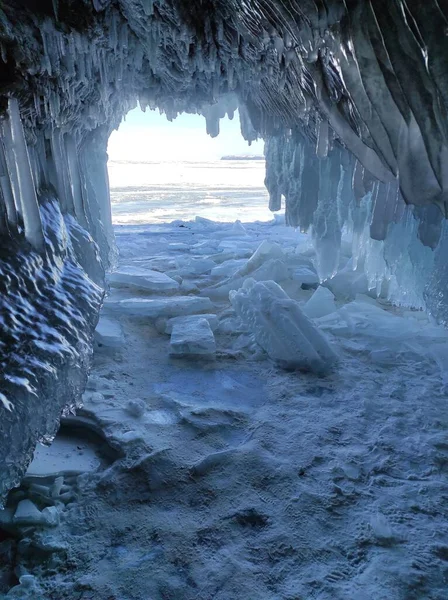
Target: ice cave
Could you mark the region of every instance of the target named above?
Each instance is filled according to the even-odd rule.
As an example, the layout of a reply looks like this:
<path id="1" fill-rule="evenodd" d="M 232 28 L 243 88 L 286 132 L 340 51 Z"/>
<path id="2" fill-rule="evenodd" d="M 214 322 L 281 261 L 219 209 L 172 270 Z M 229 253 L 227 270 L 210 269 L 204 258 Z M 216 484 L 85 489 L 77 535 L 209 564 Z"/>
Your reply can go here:
<path id="1" fill-rule="evenodd" d="M 0 350 L 0 598 L 47 600 L 445 600 L 448 595 L 448 407 L 448 0 L 0 0 Z M 191 209 L 191 217 L 125 224 L 113 224 L 107 148 L 112 133 L 134 107 L 162 113 L 170 122 L 184 114 L 200 116 L 209 137 L 219 136 L 221 121 L 238 113 L 243 140 L 264 144 L 265 171 L 257 199 L 266 196 L 273 219 L 209 219 Z M 245 196 L 225 175 L 223 200 Z"/>

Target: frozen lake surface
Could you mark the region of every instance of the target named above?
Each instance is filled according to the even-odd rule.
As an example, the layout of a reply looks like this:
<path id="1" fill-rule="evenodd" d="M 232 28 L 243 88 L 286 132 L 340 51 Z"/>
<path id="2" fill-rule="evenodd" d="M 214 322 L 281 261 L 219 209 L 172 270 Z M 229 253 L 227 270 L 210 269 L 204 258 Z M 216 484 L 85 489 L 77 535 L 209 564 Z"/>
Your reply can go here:
<path id="1" fill-rule="evenodd" d="M 39 544 L 51 544 L 53 558 L 36 569 L 34 560 L 23 558 L 49 599 L 184 600 L 441 600 L 446 598 L 447 522 L 446 506 L 447 440 L 447 331 L 433 325 L 423 313 L 398 309 L 371 296 L 365 280 L 344 270 L 352 250 L 344 243 L 339 274 L 319 288 L 314 263 L 315 255 L 307 237 L 275 223 L 223 224 L 202 219 L 164 224 L 116 226 L 120 263 L 103 312 L 93 368 L 79 417 L 93 423 L 119 455 L 112 465 L 80 476 L 71 488 L 71 502 L 58 505 L 60 524 L 44 535 L 37 533 Z M 312 362 L 285 369 L 276 354 L 275 337 L 280 330 L 287 344 L 298 323 L 305 343 L 316 344 L 316 330 L 337 357 L 325 373 L 314 372 Z M 264 320 L 239 319 L 245 296 L 232 305 L 228 294 L 241 294 L 240 287 L 257 297 Z M 179 285 L 160 291 L 148 289 L 144 271 L 163 273 Z M 178 327 L 188 353 L 181 358 L 171 356 L 170 337 Z M 207 356 L 194 355 L 199 346 Z"/>
<path id="2" fill-rule="evenodd" d="M 233 221 L 238 218 L 243 221 L 269 221 L 273 217 L 268 208 L 268 195 L 264 185 L 265 169 L 265 160 L 223 160 L 204 162 L 151 162 L 139 163 L 111 161 L 108 164 L 114 224 L 161 223 L 179 219 L 190 219 L 194 214 L 217 221 Z"/>

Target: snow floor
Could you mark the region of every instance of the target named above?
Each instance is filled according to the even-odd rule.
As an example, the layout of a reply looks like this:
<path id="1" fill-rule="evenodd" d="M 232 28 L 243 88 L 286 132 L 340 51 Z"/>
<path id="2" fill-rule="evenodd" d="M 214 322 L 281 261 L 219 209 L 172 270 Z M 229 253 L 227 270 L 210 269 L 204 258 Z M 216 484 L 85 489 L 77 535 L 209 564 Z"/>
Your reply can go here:
<path id="1" fill-rule="evenodd" d="M 277 224 L 225 225 L 202 220 L 161 225 L 116 227 L 121 269 L 128 276 L 116 278 L 104 309 L 89 386 L 77 417 L 97 429 L 117 453 L 113 463 L 85 472 L 71 483 L 71 500 L 55 503 L 61 522 L 50 530 L 28 529 L 15 572 L 22 580 L 6 597 L 65 600 L 445 600 L 448 596 L 447 462 L 448 335 L 421 313 L 397 308 L 372 297 L 362 276 L 344 269 L 351 253 L 345 244 L 338 276 L 321 290 L 306 307 L 318 284 L 308 237 Z M 282 369 L 257 343 L 230 305 L 229 294 L 262 267 L 261 276 L 270 274 L 310 317 L 339 359 L 324 375 L 305 369 Z M 170 357 L 170 331 L 180 328 L 185 314 L 202 314 L 199 338 L 205 332 L 209 343 L 212 329 L 216 343 L 211 356 Z M 129 278 L 146 270 L 161 272 L 179 284 L 155 292 Z M 280 244 L 258 264 L 246 263 L 265 240 Z M 191 298 L 194 304 L 176 301 L 178 297 Z M 39 510 L 46 505 L 34 495 Z M 195 305 L 194 298 L 210 299 Z"/>

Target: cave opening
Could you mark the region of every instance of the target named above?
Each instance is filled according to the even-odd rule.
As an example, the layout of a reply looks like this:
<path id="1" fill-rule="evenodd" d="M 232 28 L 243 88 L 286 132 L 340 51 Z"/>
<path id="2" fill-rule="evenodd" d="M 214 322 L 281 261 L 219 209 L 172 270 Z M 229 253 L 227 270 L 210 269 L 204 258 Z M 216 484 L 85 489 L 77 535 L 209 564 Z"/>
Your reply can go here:
<path id="1" fill-rule="evenodd" d="M 242 137 L 238 110 L 220 120 L 219 135 L 212 137 L 206 133 L 206 123 L 202 115 L 182 113 L 170 123 L 164 114 L 148 110 L 144 113 L 138 107 L 127 115 L 118 128 L 111 135 L 108 142 L 108 167 L 113 225 L 171 222 L 178 219 L 187 221 L 198 217 L 219 221 L 267 221 L 273 219 L 273 214 L 269 209 L 269 196 L 264 182 L 265 176 L 264 142 L 258 139 L 250 145 Z"/>

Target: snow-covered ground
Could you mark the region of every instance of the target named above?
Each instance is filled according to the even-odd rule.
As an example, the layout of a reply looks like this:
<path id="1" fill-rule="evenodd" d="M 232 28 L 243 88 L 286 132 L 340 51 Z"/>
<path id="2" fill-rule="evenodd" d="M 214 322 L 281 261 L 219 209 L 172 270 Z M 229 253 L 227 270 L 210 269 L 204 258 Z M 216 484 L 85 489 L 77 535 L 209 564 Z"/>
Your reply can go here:
<path id="1" fill-rule="evenodd" d="M 447 598 L 448 529 L 446 520 L 448 332 L 432 324 L 423 313 L 401 310 L 369 296 L 365 278 L 345 267 L 350 257 L 350 245 L 344 244 L 339 274 L 320 288 L 314 268 L 314 253 L 307 237 L 277 223 L 228 224 L 199 220 L 160 225 L 116 226 L 120 260 L 98 329 L 94 366 L 82 409 L 71 423 L 90 430 L 110 449 L 108 460 L 91 458 L 92 450 L 76 444 L 73 453 L 88 452 L 90 466 L 78 477 L 64 475 L 56 490 L 28 492 L 38 510 L 53 504 L 59 513 L 52 527 L 38 514 L 35 529 L 28 527 L 16 561 L 36 578 L 28 578 L 7 597 L 24 598 L 121 600 L 441 600 Z M 288 346 L 301 335 L 295 364 L 286 364 L 276 347 L 279 334 Z M 324 348 L 323 367 L 309 359 L 314 348 Z M 285 299 L 274 284 L 259 283 L 274 279 L 290 298 Z M 11 520 L 16 504 L 10 502 Z"/>

